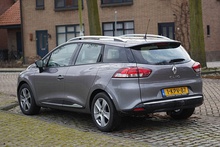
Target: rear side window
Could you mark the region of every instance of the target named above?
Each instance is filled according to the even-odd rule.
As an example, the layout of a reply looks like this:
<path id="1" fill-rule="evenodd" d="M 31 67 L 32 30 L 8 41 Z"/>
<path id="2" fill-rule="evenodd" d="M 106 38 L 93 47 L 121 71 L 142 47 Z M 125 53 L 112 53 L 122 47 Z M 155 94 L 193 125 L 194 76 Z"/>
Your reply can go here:
<path id="1" fill-rule="evenodd" d="M 137 63 L 145 64 L 162 65 L 170 64 L 175 63 L 179 63 L 186 62 L 190 60 L 190 58 L 188 54 L 183 47 L 177 44 L 173 44 L 171 45 L 168 43 L 156 43 L 158 44 L 153 44 L 142 46 L 140 46 L 132 48 L 132 51 L 134 55 L 135 59 Z"/>
<path id="2" fill-rule="evenodd" d="M 106 63 L 127 63 L 131 60 L 133 60 L 128 58 L 132 58 L 130 50 L 126 48 L 113 46 L 107 45 L 106 44 L 104 51 L 103 62 Z"/>
<path id="3" fill-rule="evenodd" d="M 101 45 L 95 44 L 83 44 L 78 56 L 75 64 L 77 65 L 84 64 L 88 64 L 97 63 L 98 59 L 100 56 L 101 51 L 102 47 Z"/>

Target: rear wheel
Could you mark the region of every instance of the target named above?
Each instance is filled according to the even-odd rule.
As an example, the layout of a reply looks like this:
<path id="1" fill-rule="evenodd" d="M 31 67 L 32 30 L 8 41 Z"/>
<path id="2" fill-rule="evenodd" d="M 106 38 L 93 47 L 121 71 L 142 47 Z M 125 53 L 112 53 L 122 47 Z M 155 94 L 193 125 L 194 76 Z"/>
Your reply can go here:
<path id="1" fill-rule="evenodd" d="M 27 115 L 33 115 L 39 113 L 40 109 L 40 107 L 36 105 L 34 97 L 30 88 L 28 84 L 23 84 L 19 89 L 18 97 L 20 108 L 23 113 Z"/>
<path id="2" fill-rule="evenodd" d="M 179 109 L 167 112 L 167 114 L 173 118 L 174 119 L 179 119 L 177 120 L 185 119 L 189 118 L 194 112 L 195 108 L 190 108 L 186 109 Z"/>
<path id="3" fill-rule="evenodd" d="M 92 102 L 91 111 L 92 118 L 95 124 L 98 128 L 100 130 L 106 132 L 112 131 L 118 127 L 121 121 L 121 119 L 118 114 L 114 106 L 114 105 L 110 99 L 108 95 L 102 92 L 103 93 L 98 93 L 94 98 Z"/>

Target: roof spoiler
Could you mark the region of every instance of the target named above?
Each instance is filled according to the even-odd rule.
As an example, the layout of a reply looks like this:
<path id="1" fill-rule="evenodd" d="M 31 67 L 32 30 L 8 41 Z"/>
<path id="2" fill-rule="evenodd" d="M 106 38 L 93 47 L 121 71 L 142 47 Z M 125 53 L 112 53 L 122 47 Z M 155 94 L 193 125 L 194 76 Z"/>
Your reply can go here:
<path id="1" fill-rule="evenodd" d="M 158 42 L 155 42 L 151 43 L 153 42 L 149 43 L 150 42 L 146 43 L 145 43 L 137 45 L 130 46 L 130 47 L 138 49 L 145 47 L 149 50 L 158 49 L 174 48 L 176 48 L 180 46 L 182 44 L 178 41 L 162 41 Z"/>

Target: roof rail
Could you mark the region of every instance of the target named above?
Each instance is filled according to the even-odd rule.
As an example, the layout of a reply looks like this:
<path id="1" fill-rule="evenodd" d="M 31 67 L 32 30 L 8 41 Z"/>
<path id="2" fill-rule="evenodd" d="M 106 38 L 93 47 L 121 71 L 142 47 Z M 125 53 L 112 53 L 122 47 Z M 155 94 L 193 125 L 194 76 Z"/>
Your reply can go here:
<path id="1" fill-rule="evenodd" d="M 109 40 L 110 39 L 116 41 L 125 42 L 125 40 L 121 38 L 117 37 L 109 36 L 80 36 L 78 37 L 72 38 L 67 41 L 68 42 L 74 41 L 77 40 L 83 40 L 87 39 L 94 40 Z"/>
<path id="2" fill-rule="evenodd" d="M 122 35 L 118 37 L 126 37 L 130 38 L 128 37 L 132 38 L 139 37 L 143 37 L 143 39 L 146 35 L 146 37 L 155 38 L 159 38 L 163 39 L 172 40 L 170 38 L 163 36 L 159 35 L 147 34 L 124 34 L 126 35 Z"/>

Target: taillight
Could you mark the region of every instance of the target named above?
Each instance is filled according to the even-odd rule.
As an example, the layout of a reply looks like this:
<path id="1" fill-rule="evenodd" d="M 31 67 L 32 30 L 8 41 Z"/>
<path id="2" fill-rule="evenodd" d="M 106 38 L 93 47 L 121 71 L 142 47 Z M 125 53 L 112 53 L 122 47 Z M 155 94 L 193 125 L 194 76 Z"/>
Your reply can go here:
<path id="1" fill-rule="evenodd" d="M 198 73 L 199 72 L 201 72 L 201 64 L 199 62 L 195 62 L 192 67 L 194 71 Z"/>
<path id="2" fill-rule="evenodd" d="M 147 77 L 151 74 L 152 70 L 150 69 L 144 68 L 132 67 L 128 67 L 126 68 L 122 68 L 117 71 L 116 72 L 113 76 L 113 78 L 134 78 L 143 77 Z"/>

